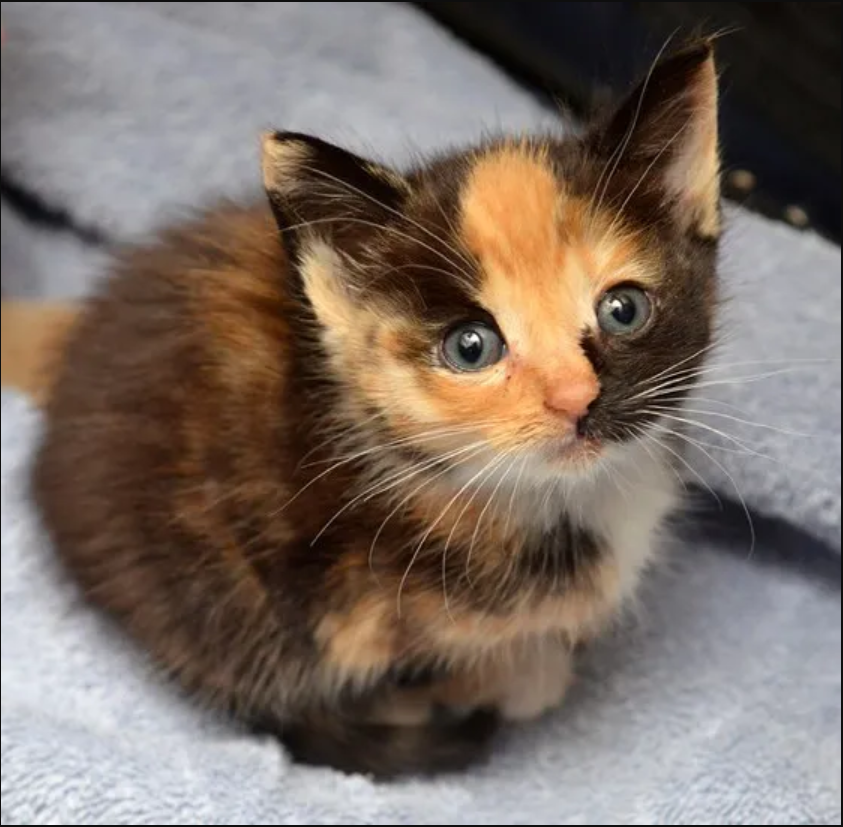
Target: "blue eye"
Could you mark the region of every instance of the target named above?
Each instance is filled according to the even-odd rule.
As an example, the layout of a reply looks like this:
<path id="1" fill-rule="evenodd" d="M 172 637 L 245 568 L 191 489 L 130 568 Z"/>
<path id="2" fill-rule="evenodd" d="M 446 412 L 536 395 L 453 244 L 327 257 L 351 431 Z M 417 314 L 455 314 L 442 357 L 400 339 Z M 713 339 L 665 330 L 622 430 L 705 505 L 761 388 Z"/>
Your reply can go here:
<path id="1" fill-rule="evenodd" d="M 442 355 L 448 366 L 457 371 L 464 372 L 480 371 L 497 363 L 503 358 L 506 349 L 503 339 L 497 331 L 485 324 L 477 322 L 461 323 L 450 329 L 443 339 L 442 346 Z"/>
<path id="2" fill-rule="evenodd" d="M 630 335 L 639 331 L 646 325 L 652 315 L 652 304 L 646 293 L 638 287 L 626 286 L 613 289 L 604 294 L 597 305 L 597 318 L 599 326 L 604 333 L 614 336 Z"/>

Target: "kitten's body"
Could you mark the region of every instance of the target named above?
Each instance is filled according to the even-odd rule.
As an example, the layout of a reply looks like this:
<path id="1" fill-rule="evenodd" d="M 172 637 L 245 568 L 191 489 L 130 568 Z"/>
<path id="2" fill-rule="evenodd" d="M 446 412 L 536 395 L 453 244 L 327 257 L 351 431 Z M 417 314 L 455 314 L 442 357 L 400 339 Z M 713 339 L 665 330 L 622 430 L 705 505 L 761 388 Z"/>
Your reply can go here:
<path id="1" fill-rule="evenodd" d="M 62 557 L 92 600 L 110 612 L 188 688 L 278 732 L 301 759 L 383 774 L 459 766 L 479 753 L 497 717 L 530 718 L 559 702 L 569 677 L 569 650 L 602 627 L 630 594 L 654 549 L 654 535 L 676 500 L 675 480 L 662 444 L 637 439 L 651 420 L 625 399 L 680 364 L 693 366 L 709 341 L 717 211 L 692 164 L 717 164 L 709 115 L 696 125 L 696 112 L 714 96 L 710 52 L 702 46 L 674 59 L 588 145 L 574 141 L 500 141 L 400 176 L 310 138 L 269 136 L 264 159 L 270 207 L 222 209 L 164 235 L 157 244 L 127 253 L 103 291 L 89 303 L 68 348 L 48 409 L 46 437 L 35 470 L 35 490 Z M 640 281 L 669 312 L 647 328 L 645 353 L 607 340 L 594 327 L 594 301 L 614 284 Z M 507 357 L 483 374 L 449 372 L 435 357 L 438 332 L 475 311 L 493 317 L 507 339 Z M 631 124 L 650 142 L 624 147 L 630 158 L 606 176 Z M 663 150 L 685 121 L 695 126 L 680 155 Z M 483 712 L 439 720 L 432 713 L 437 705 Z M 666 105 L 671 115 L 663 126 L 650 112 Z"/>

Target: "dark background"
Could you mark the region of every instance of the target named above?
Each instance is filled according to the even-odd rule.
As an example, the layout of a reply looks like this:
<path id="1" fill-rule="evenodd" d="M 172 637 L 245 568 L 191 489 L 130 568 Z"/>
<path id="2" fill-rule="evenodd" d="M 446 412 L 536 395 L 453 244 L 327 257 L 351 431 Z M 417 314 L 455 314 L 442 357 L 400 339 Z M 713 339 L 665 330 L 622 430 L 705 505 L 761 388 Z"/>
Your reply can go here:
<path id="1" fill-rule="evenodd" d="M 801 226 L 806 224 L 839 243 L 841 234 L 840 127 L 840 71 L 841 3 L 611 2 L 484 2 L 423 2 L 415 4 L 495 60 L 535 93 L 559 100 L 578 114 L 585 114 L 631 84 L 646 69 L 670 35 L 674 44 L 694 34 L 722 34 L 716 44 L 721 73 L 721 124 L 727 196 L 762 213 Z"/>

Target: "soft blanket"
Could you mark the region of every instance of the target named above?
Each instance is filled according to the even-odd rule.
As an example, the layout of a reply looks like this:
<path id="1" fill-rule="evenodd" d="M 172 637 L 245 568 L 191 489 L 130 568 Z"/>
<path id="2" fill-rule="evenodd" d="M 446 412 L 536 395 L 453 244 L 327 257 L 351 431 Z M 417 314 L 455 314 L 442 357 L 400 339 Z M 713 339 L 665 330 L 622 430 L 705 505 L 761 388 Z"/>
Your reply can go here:
<path id="1" fill-rule="evenodd" d="M 52 566 L 48 544 L 26 494 L 26 466 L 38 433 L 39 417 L 22 398 L 4 393 L 2 412 L 2 823 L 278 823 L 463 824 L 840 823 L 840 249 L 732 208 L 724 250 L 724 345 L 686 417 L 700 421 L 686 458 L 701 510 L 715 492 L 724 508 L 703 511 L 675 542 L 671 564 L 648 587 L 642 611 L 588 656 L 569 705 L 545 722 L 508 734 L 489 766 L 459 778 L 379 787 L 367 780 L 290 766 L 276 744 L 251 739 L 193 708 L 160 684 L 126 640 L 83 607 Z M 134 238 L 207 196 L 257 190 L 256 134 L 268 125 L 313 131 L 391 160 L 476 136 L 484 128 L 564 125 L 560 119 L 418 13 L 399 4 L 3 3 L 2 160 L 4 172 L 72 216 L 83 237 Z M 74 236 L 35 229 L 4 205 L 2 217 L 3 290 L 29 295 L 76 296 L 89 291 L 102 265 L 102 249 Z"/>

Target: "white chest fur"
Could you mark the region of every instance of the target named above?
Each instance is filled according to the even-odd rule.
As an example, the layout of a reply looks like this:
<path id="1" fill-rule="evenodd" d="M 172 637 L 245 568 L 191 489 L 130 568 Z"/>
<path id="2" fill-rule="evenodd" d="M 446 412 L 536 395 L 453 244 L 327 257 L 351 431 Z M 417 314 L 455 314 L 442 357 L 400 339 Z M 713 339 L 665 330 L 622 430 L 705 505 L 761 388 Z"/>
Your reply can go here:
<path id="1" fill-rule="evenodd" d="M 562 506 L 568 517 L 600 537 L 606 543 L 608 556 L 606 563 L 613 576 L 605 578 L 606 594 L 595 603 L 603 603 L 602 613 L 613 614 L 635 594 L 642 572 L 658 553 L 660 530 L 679 500 L 679 481 L 665 456 L 649 447 L 635 445 L 626 447 L 613 458 L 600 474 L 581 485 L 568 485 L 562 493 Z M 558 705 L 566 692 L 571 679 L 570 655 L 554 635 L 522 640 L 515 648 L 514 660 L 519 664 L 500 684 L 498 702 L 502 714 L 511 720 L 533 718 Z M 550 501 L 542 518 L 551 522 L 558 519 L 558 502 Z"/>
<path id="2" fill-rule="evenodd" d="M 587 528 L 604 538 L 616 566 L 621 599 L 626 599 L 634 593 L 642 571 L 658 552 L 661 531 L 669 514 L 676 508 L 679 500 L 679 480 L 662 450 L 635 444 L 623 448 L 616 458 L 610 459 L 606 469 L 594 486 L 581 492 L 575 489 L 570 493 L 571 515 Z"/>

